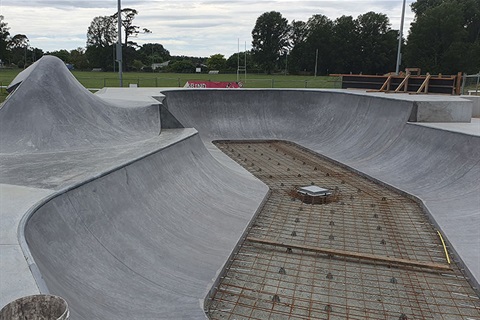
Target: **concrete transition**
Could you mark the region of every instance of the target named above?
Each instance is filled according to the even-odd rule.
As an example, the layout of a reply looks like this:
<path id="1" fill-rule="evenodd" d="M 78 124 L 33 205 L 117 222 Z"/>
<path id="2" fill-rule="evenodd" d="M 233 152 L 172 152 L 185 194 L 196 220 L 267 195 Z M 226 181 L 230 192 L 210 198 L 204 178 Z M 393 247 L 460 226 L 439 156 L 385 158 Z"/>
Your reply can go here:
<path id="1" fill-rule="evenodd" d="M 279 139 L 292 141 L 419 198 L 427 209 L 433 222 L 445 235 L 456 260 L 462 265 L 477 290 L 480 276 L 480 134 L 466 134 L 418 125 L 409 121 L 419 121 L 419 105 L 426 104 L 430 114 L 436 103 L 451 110 L 456 103 L 465 112 L 470 102 L 455 97 L 401 96 L 317 90 L 213 90 L 105 89 L 93 96 L 77 82 L 60 60 L 46 55 L 11 84 L 13 92 L 0 109 L 0 189 L 2 193 L 0 215 L 17 233 L 2 228 L 0 259 L 0 306 L 23 295 L 49 293 L 63 297 L 69 305 L 71 319 L 205 319 L 204 304 L 268 193 L 267 187 L 219 151 L 210 141 L 218 139 Z"/>

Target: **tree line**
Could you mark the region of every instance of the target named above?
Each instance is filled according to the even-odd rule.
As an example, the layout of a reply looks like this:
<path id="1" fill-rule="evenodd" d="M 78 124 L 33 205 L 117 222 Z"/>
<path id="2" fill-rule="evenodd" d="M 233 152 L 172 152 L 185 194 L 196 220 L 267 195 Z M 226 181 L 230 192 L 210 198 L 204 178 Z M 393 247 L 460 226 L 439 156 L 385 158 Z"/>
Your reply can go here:
<path id="1" fill-rule="evenodd" d="M 381 74 L 395 70 L 399 31 L 393 29 L 387 16 L 381 13 L 369 12 L 360 15 L 356 18 L 349 16 L 342 16 L 333 21 L 323 15 L 314 15 L 307 21 L 292 21 L 291 23 L 278 12 L 273 11 L 262 14 L 257 20 L 252 33 L 252 51 L 254 60 L 268 73 L 286 69 L 293 74 L 306 73 L 311 74 L 348 73 Z M 407 38 L 402 40 L 402 67 L 420 67 L 424 72 L 454 74 L 460 71 L 475 73 L 480 71 L 480 0 L 418 0 L 411 5 L 415 18 Z"/>
<path id="2" fill-rule="evenodd" d="M 16 34 L 12 36 L 9 31 L 10 29 L 1 14 L 0 16 L 0 63 L 7 65 L 14 65 L 17 67 L 23 68 L 27 63 L 27 65 L 40 58 L 44 53 L 42 49 L 29 47 L 29 40 L 27 36 L 23 34 Z"/>
<path id="3" fill-rule="evenodd" d="M 273 11 L 264 13 L 258 17 L 252 31 L 252 49 L 246 52 L 236 53 L 227 58 L 220 53 L 207 57 L 172 56 L 168 50 L 158 43 L 137 44 L 133 39 L 152 32 L 133 23 L 139 11 L 126 7 L 122 12 L 124 70 L 137 71 L 152 71 L 152 65 L 167 62 L 162 70 L 172 72 L 195 72 L 196 67 L 233 73 L 237 68 L 237 60 L 243 66 L 246 61 L 248 72 L 304 74 L 358 73 L 369 74 L 383 74 L 395 70 L 399 31 L 391 28 L 390 20 L 384 13 L 368 12 L 357 17 L 342 16 L 334 20 L 320 14 L 313 15 L 306 21 L 289 21 L 279 12 Z M 420 67 L 424 72 L 453 74 L 459 71 L 475 73 L 480 71 L 480 0 L 419 0 L 411 4 L 415 17 L 407 37 L 402 40 L 402 67 Z M 56 56 L 82 70 L 97 68 L 107 71 L 115 71 L 115 44 L 117 40 L 117 12 L 111 15 L 95 17 L 88 28 L 86 48 L 78 48 L 70 51 L 62 50 L 47 53 Z M 12 64 L 22 67 L 31 63 L 43 55 L 42 49 L 29 47 L 27 35 L 10 35 L 7 24 L 0 15 L 0 58 L 6 64 Z"/>

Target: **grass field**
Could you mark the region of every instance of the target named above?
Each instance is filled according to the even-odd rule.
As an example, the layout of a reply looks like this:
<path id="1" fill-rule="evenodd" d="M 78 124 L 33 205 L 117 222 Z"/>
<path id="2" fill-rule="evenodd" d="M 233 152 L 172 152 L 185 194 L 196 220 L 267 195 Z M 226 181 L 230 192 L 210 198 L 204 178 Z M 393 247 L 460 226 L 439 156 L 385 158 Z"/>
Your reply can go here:
<path id="1" fill-rule="evenodd" d="M 245 88 L 338 88 L 340 84 L 338 78 L 332 77 L 315 77 L 311 76 L 279 75 L 247 74 L 246 81 L 243 74 L 239 79 L 243 83 Z M 164 73 L 133 73 L 128 72 L 123 74 L 123 84 L 126 88 L 131 84 L 136 84 L 140 87 L 183 87 L 188 80 L 233 81 L 237 80 L 237 74 L 186 74 Z M 74 76 L 88 89 L 100 89 L 104 87 L 117 87 L 119 84 L 118 73 L 108 72 L 73 71 Z M 22 69 L 0 69 L 0 86 L 7 86 Z M 5 88 L 0 88 L 0 102 L 4 101 L 7 95 Z"/>

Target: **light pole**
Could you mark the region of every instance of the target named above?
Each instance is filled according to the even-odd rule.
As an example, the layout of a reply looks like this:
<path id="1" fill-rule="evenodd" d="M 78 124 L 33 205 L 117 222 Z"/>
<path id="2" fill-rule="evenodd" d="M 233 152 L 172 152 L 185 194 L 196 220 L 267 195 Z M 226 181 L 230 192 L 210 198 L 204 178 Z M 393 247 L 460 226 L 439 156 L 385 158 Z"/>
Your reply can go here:
<path id="1" fill-rule="evenodd" d="M 123 70 L 122 63 L 123 65 L 122 56 L 122 51 L 121 32 L 122 28 L 121 13 L 121 0 L 118 0 L 118 32 L 117 51 L 116 49 L 117 54 L 117 58 L 119 69 L 118 67 L 119 73 L 119 79 L 120 87 L 123 87 Z"/>
<path id="2" fill-rule="evenodd" d="M 406 0 L 403 0 L 402 13 L 401 17 L 401 21 L 399 33 L 398 49 L 397 54 L 396 73 L 397 76 L 399 73 L 400 66 L 401 62 L 401 48 L 403 36 L 404 19 L 405 15 Z"/>

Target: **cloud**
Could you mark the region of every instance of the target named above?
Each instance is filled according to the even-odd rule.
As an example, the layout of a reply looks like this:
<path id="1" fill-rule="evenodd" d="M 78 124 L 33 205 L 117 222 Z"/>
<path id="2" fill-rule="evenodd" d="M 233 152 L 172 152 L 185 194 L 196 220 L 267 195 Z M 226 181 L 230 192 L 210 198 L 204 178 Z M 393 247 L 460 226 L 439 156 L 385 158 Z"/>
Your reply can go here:
<path id="1" fill-rule="evenodd" d="M 277 11 L 290 21 L 295 20 L 307 21 L 313 14 L 323 14 L 333 20 L 343 15 L 350 15 L 354 17 L 369 11 L 381 12 L 387 14 L 394 29 L 399 28 L 402 2 L 398 0 L 392 1 L 377 1 L 327 0 L 323 1 L 301 0 L 174 0 L 122 0 L 122 6 L 134 8 L 139 11 L 134 24 L 150 29 L 152 34 L 140 35 L 133 40 L 139 43 L 157 42 L 163 44 L 172 54 L 181 55 L 209 56 L 218 52 L 228 57 L 237 50 L 237 38 L 242 44 L 247 41 L 247 47 L 250 48 L 252 30 L 258 17 L 264 12 Z M 94 17 L 114 14 L 118 1 L 105 0 L 0 0 L 0 10 L 4 16 L 12 34 L 25 34 L 29 37 L 31 45 L 49 51 L 64 49 L 69 50 L 85 46 L 87 29 Z M 407 4 L 407 13 L 404 33 L 406 34 L 413 16 Z M 409 5 L 414 0 L 408 0 Z"/>

